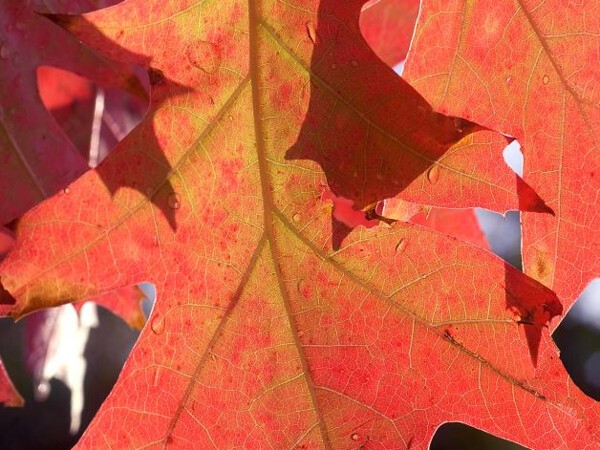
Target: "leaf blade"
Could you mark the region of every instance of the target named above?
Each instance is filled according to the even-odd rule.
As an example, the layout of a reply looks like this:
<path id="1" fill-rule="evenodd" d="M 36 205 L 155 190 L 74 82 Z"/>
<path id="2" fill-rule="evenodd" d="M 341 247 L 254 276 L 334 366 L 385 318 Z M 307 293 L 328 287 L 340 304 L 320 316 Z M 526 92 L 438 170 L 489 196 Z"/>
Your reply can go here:
<path id="1" fill-rule="evenodd" d="M 410 445 L 425 449 L 437 425 L 448 420 L 461 420 L 524 444 L 560 446 L 571 433 L 582 447 L 596 443 L 582 417 L 594 410 L 593 402 L 569 388 L 568 379 L 544 326 L 560 311 L 554 294 L 483 250 L 411 224 L 355 230 L 338 250 L 331 250 L 330 206 L 320 200 L 328 174 L 311 161 L 291 161 L 285 157 L 307 118 L 301 114 L 290 122 L 282 90 L 273 95 L 268 73 L 282 66 L 265 64 L 272 61 L 294 67 L 300 58 L 313 72 L 279 71 L 295 81 L 298 93 L 314 73 L 306 19 L 319 19 L 319 32 L 342 22 L 357 36 L 360 4 L 312 3 L 300 8 L 281 3 L 251 4 L 266 16 L 281 18 L 278 36 L 306 45 L 295 60 L 278 54 L 274 35 L 235 2 L 220 3 L 218 27 L 201 31 L 221 36 L 226 28 L 235 36 L 255 36 L 223 49 L 233 52 L 224 69 L 228 76 L 216 81 L 209 71 L 169 62 L 181 43 L 171 21 L 199 24 L 205 4 L 172 3 L 181 12 L 160 20 L 160 11 L 132 2 L 97 16 L 111 34 L 131 43 L 130 50 L 142 52 L 145 32 L 141 16 L 163 40 L 158 41 L 153 66 L 161 74 L 149 118 L 94 172 L 89 173 L 72 186 L 70 196 L 60 195 L 29 214 L 18 226 L 19 245 L 2 267 L 3 282 L 27 308 L 38 307 L 41 297 L 59 303 L 142 281 L 154 282 L 158 292 L 156 307 L 115 388 L 80 443 L 79 447 L 165 445 L 235 446 L 242 442 L 352 449 L 367 440 L 388 449 Z M 168 171 L 153 170 L 143 146 L 150 141 L 163 151 Z M 134 178 L 138 184 L 111 192 L 104 183 L 106 176 Z M 31 254 L 40 235 L 49 235 L 46 253 Z M 540 356 L 537 368 L 528 331 L 534 331 Z M 214 88 L 213 105 L 196 83 Z M 308 109 L 310 98 L 292 98 Z M 89 260 L 96 268 L 80 275 Z M 192 80 L 196 91 L 180 89 Z M 116 16 L 132 21 L 124 28 Z M 186 36 L 195 43 L 204 36 Z"/>

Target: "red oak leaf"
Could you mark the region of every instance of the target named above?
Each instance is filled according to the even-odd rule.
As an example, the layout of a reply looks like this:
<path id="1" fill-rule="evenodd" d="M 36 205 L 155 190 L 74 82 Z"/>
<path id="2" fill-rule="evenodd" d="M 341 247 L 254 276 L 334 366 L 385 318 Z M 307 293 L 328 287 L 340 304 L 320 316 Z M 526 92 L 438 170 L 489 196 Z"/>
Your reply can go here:
<path id="1" fill-rule="evenodd" d="M 525 271 L 556 291 L 566 306 L 570 306 L 589 282 L 600 273 L 600 213 L 597 205 L 600 192 L 600 101 L 598 53 L 600 22 L 600 8 L 597 1 L 562 2 L 558 0 L 545 2 L 477 0 L 473 2 L 424 0 L 420 14 L 419 23 L 404 75 L 434 106 L 437 111 L 458 116 L 516 137 L 522 146 L 525 162 L 524 176 L 552 209 L 555 216 L 524 213 L 523 218 L 523 254 Z"/>
<path id="2" fill-rule="evenodd" d="M 563 308 L 552 291 L 482 249 L 418 225 L 397 222 L 389 226 L 359 227 L 334 250 L 331 244 L 331 201 L 323 201 L 324 185 L 359 211 L 397 194 L 417 203 L 548 210 L 529 187 L 530 200 L 521 204 L 517 191 L 526 185 L 505 169 L 499 157 L 502 141 L 495 133 L 432 112 L 421 97 L 380 62 L 362 40 L 358 25 L 362 1 L 325 0 L 199 3 L 191 1 L 152 2 L 133 0 L 66 26 L 98 50 L 151 62 L 152 100 L 147 117 L 96 170 L 87 173 L 70 187 L 26 215 L 16 226 L 17 246 L 0 267 L 3 285 L 18 302 L 11 312 L 17 317 L 38 308 L 83 299 L 143 281 L 154 283 L 159 294 L 153 312 L 114 389 L 78 445 L 82 448 L 131 448 L 150 446 L 190 448 L 426 448 L 437 427 L 448 421 L 461 421 L 535 448 L 594 447 L 600 442 L 597 404 L 572 386 L 545 327 Z M 161 149 L 164 160 L 153 158 Z"/>

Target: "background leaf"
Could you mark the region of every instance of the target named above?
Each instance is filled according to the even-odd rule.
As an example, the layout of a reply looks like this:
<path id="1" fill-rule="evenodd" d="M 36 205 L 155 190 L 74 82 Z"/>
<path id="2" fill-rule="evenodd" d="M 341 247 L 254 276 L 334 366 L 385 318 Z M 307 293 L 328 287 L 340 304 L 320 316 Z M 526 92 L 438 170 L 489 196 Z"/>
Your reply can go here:
<path id="1" fill-rule="evenodd" d="M 5 28 L 6 32 L 0 45 L 0 58 L 3 62 L 0 69 L 0 82 L 4 88 L 0 96 L 2 107 L 0 111 L 0 156 L 2 163 L 0 170 L 0 224 L 5 224 L 18 217 L 36 204 L 62 189 L 88 169 L 87 156 L 80 154 L 59 126 L 44 107 L 37 91 L 37 68 L 42 65 L 59 67 L 96 81 L 102 85 L 119 85 L 141 96 L 145 95 L 143 88 L 129 66 L 111 61 L 90 50 L 48 19 L 35 13 L 26 2 L 13 2 L 9 0 L 1 0 L 0 5 L 0 14 L 6 21 Z"/>

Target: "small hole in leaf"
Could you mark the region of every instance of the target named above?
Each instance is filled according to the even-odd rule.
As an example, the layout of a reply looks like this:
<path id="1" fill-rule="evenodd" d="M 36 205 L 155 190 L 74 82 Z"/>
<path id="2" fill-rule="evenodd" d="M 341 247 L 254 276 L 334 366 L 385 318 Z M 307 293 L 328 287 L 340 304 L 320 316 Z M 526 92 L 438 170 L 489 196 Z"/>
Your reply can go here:
<path id="1" fill-rule="evenodd" d="M 492 252 L 513 266 L 518 268 L 522 268 L 521 253 L 521 236 L 520 213 L 516 211 L 509 211 L 504 215 L 480 208 L 476 208 L 476 213 L 480 226 L 486 237 Z"/>
<path id="2" fill-rule="evenodd" d="M 138 285 L 145 297 L 143 301 L 142 306 L 146 319 L 148 318 L 156 300 L 156 286 L 151 283 L 145 282 Z"/>
<path id="3" fill-rule="evenodd" d="M 492 252 L 513 266 L 518 268 L 522 268 L 521 249 L 521 235 L 520 212 L 516 211 L 507 211 L 504 215 L 477 207 L 476 211 L 479 222 L 489 244 Z M 523 171 L 523 157 L 519 142 L 515 140 L 506 146 L 503 152 L 503 157 L 506 164 L 516 173 L 521 175 Z"/>
<path id="4" fill-rule="evenodd" d="M 480 430 L 459 422 L 450 422 L 444 424 L 438 428 L 432 439 L 430 446 L 430 450 L 454 450 L 458 449 L 465 450 L 520 450 L 526 448 L 514 443 L 497 437 Z"/>
<path id="5" fill-rule="evenodd" d="M 586 288 L 554 332 L 552 336 L 560 350 L 560 358 L 570 376 L 576 385 L 585 393 L 596 400 L 600 400 L 600 278 L 596 278 Z"/>
<path id="6" fill-rule="evenodd" d="M 517 140 L 513 140 L 510 144 L 507 145 L 503 151 L 503 157 L 506 164 L 518 175 L 522 176 L 523 170 L 524 159 L 520 144 Z"/>

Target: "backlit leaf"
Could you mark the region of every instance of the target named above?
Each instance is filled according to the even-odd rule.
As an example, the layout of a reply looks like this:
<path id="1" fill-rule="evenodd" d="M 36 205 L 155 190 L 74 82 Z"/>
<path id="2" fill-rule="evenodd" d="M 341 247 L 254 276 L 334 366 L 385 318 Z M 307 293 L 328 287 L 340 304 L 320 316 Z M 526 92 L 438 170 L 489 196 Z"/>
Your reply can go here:
<path id="1" fill-rule="evenodd" d="M 392 67 L 403 61 L 406 57 L 419 9 L 420 0 L 371 0 L 364 4 L 360 19 L 360 29 L 367 42 L 385 63 Z"/>
<path id="2" fill-rule="evenodd" d="M 600 5 L 593 0 L 575 2 L 549 1 L 543 2 L 478 0 L 472 2 L 424 0 L 418 27 L 404 75 L 439 111 L 461 117 L 516 137 L 522 146 L 525 163 L 524 176 L 556 215 L 523 214 L 523 231 L 524 265 L 526 272 L 556 291 L 569 307 L 588 283 L 600 273 L 600 213 L 597 205 L 600 192 L 600 91 L 598 87 L 600 80 L 598 49 L 600 42 Z"/>
<path id="3" fill-rule="evenodd" d="M 564 309 L 554 293 L 481 248 L 412 223 L 361 225 L 333 247 L 332 203 L 340 199 L 362 213 L 381 200 L 396 196 L 425 205 L 519 208 L 547 213 L 548 208 L 499 158 L 506 140 L 469 122 L 433 113 L 424 101 L 374 55 L 361 38 L 358 24 L 362 1 L 315 0 L 295 1 L 152 2 L 131 0 L 111 9 L 64 25 L 100 51 L 148 65 L 153 88 L 150 111 L 142 124 L 97 168 L 30 213 L 17 224 L 17 246 L 0 267 L 3 285 L 18 302 L 11 312 L 17 317 L 41 307 L 79 300 L 145 281 L 155 284 L 158 294 L 154 310 L 114 389 L 78 445 L 82 448 L 186 447 L 191 448 L 426 448 L 438 425 L 458 420 L 534 448 L 594 447 L 599 444 L 597 405 L 572 385 L 545 327 Z"/>

